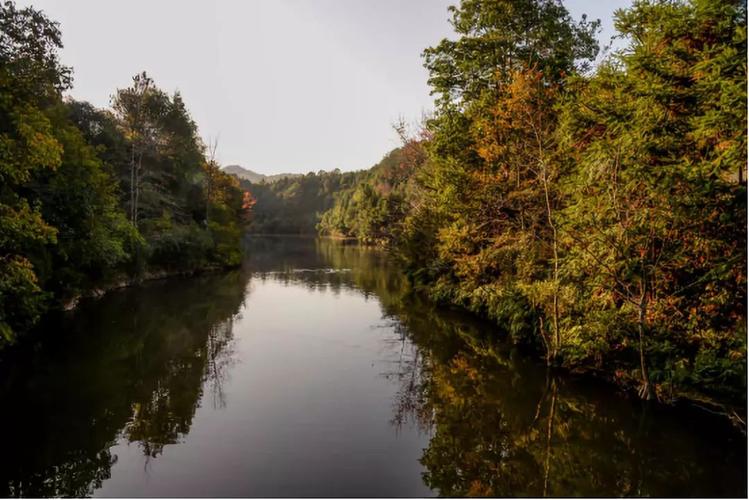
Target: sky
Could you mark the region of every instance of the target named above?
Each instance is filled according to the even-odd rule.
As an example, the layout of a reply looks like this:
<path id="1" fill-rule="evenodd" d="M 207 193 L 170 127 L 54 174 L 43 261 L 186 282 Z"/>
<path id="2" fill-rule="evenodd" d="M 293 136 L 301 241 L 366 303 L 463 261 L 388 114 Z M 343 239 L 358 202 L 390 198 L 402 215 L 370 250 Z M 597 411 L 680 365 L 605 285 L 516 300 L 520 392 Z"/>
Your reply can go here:
<path id="1" fill-rule="evenodd" d="M 115 89 L 129 86 L 132 76 L 144 70 L 167 92 L 180 91 L 205 143 L 217 142 L 217 159 L 224 165 L 237 164 L 263 174 L 339 169 L 348 171 L 371 167 L 399 143 L 391 125 L 401 117 L 414 124 L 433 105 L 420 55 L 423 49 L 452 34 L 447 9 L 453 0 L 222 0 L 211 2 L 196 0 L 121 1 L 73 0 L 19 0 L 17 5 L 32 5 L 60 23 L 63 39 L 62 62 L 73 68 L 74 84 L 70 96 L 106 108 Z M 565 5 L 576 19 L 584 13 L 602 20 L 601 42 L 607 43 L 613 34 L 612 11 L 630 4 L 630 0 L 565 0 Z"/>

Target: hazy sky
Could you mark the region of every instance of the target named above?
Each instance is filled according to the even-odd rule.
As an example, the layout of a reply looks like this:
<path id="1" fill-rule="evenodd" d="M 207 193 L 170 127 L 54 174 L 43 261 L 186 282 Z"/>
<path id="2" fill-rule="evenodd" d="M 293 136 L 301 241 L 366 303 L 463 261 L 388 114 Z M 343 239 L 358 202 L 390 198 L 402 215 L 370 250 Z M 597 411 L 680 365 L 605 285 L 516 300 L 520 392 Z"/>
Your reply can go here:
<path id="1" fill-rule="evenodd" d="M 133 75 L 145 69 L 160 88 L 169 91 L 180 90 L 205 141 L 218 139 L 218 159 L 223 164 L 237 163 L 260 173 L 303 172 L 340 168 L 345 171 L 370 167 L 398 143 L 390 125 L 401 115 L 411 122 L 433 106 L 420 56 L 423 49 L 452 34 L 447 19 L 448 0 L 275 0 L 169 1 L 21 0 L 20 5 L 32 4 L 60 23 L 65 46 L 61 59 L 74 70 L 73 96 L 105 108 L 115 90 L 129 85 Z M 608 41 L 612 34 L 611 15 L 616 8 L 630 5 L 630 0 L 567 0 L 565 4 L 576 18 L 583 13 L 603 21 L 602 41 Z"/>

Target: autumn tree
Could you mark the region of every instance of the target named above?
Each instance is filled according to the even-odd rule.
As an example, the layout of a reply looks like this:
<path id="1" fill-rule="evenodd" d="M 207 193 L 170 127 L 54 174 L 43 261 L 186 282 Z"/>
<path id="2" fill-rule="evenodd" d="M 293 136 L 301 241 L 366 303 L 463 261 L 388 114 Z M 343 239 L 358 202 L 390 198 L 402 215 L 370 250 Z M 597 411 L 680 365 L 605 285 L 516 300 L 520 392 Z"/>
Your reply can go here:
<path id="1" fill-rule="evenodd" d="M 568 106 L 565 119 L 571 153 L 576 160 L 577 172 L 569 187 L 572 201 L 565 215 L 565 231 L 572 255 L 567 268 L 584 286 L 584 308 L 578 332 L 586 337 L 622 331 L 625 346 L 633 329 L 641 381 L 640 392 L 647 399 L 656 397 L 655 383 L 733 381 L 742 365 L 730 363 L 744 357 L 744 327 L 746 291 L 745 243 L 746 239 L 745 158 L 736 153 L 746 148 L 745 110 L 738 112 L 726 103 L 745 99 L 746 65 L 735 63 L 746 56 L 746 10 L 742 2 L 641 2 L 617 14 L 616 26 L 631 41 L 627 49 L 603 66 L 589 82 L 580 82 L 581 90 Z M 705 353 L 714 350 L 727 357 L 724 363 Z M 728 53 L 738 58 L 732 64 L 726 61 Z M 654 383 L 652 365 L 658 366 Z"/>
<path id="2" fill-rule="evenodd" d="M 554 106 L 566 75 L 586 70 L 598 49 L 594 36 L 599 23 L 573 20 L 560 2 L 552 1 L 466 1 L 451 9 L 452 23 L 460 38 L 443 41 L 423 53 L 439 112 L 429 122 L 429 172 L 421 177 L 425 200 L 418 205 L 429 208 L 421 216 L 431 234 L 412 233 L 414 240 L 433 241 L 433 260 L 419 265 L 432 271 L 422 275 L 431 295 L 439 300 L 456 303 L 501 322 L 515 338 L 537 338 L 545 347 L 549 363 L 556 358 L 561 345 L 560 322 L 559 248 L 555 217 L 558 201 Z M 547 272 L 547 261 L 552 263 L 552 273 Z"/>

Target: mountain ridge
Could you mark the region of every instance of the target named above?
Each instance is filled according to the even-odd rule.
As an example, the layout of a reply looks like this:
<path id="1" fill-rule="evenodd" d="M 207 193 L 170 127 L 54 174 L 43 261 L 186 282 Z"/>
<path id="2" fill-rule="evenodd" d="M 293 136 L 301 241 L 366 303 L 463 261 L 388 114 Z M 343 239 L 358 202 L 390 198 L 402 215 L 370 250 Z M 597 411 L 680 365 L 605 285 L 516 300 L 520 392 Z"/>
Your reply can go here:
<path id="1" fill-rule="evenodd" d="M 269 175 L 261 174 L 245 168 L 240 165 L 232 164 L 233 165 L 228 165 L 222 168 L 223 171 L 227 173 L 248 181 L 252 183 L 259 183 L 263 182 L 268 183 L 272 183 L 285 178 L 299 177 L 304 174 L 292 173 L 284 173 Z"/>

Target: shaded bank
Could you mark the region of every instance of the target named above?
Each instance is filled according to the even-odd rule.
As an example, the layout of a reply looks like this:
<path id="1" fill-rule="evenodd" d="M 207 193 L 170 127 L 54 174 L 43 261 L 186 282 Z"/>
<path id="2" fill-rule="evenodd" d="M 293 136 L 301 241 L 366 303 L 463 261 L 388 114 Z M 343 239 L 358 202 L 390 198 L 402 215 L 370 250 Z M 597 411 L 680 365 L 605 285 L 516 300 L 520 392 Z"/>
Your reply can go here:
<path id="1" fill-rule="evenodd" d="M 0 496 L 89 496 L 108 478 L 118 458 L 108 450 L 120 435 L 139 446 L 145 455 L 157 458 L 165 445 L 175 443 L 190 431 L 191 420 L 201 397 L 207 390 L 220 399 L 226 349 L 231 340 L 233 320 L 244 300 L 247 276 L 239 270 L 227 274 L 155 283 L 117 292 L 95 301 L 85 300 L 74 314 L 61 314 L 48 317 L 33 337 L 4 353 L 0 363 L 0 435 L 5 449 L 0 455 Z"/>
<path id="2" fill-rule="evenodd" d="M 111 292 L 137 286 L 141 286 L 150 282 L 168 279 L 194 277 L 208 274 L 226 272 L 241 266 L 237 265 L 228 265 L 224 266 L 210 265 L 187 270 L 181 270 L 171 271 L 165 270 L 149 272 L 145 272 L 140 276 L 130 278 L 124 277 L 120 280 L 107 283 L 86 292 L 75 295 L 61 305 L 64 311 L 71 311 L 77 307 L 81 301 L 100 298 Z"/>

